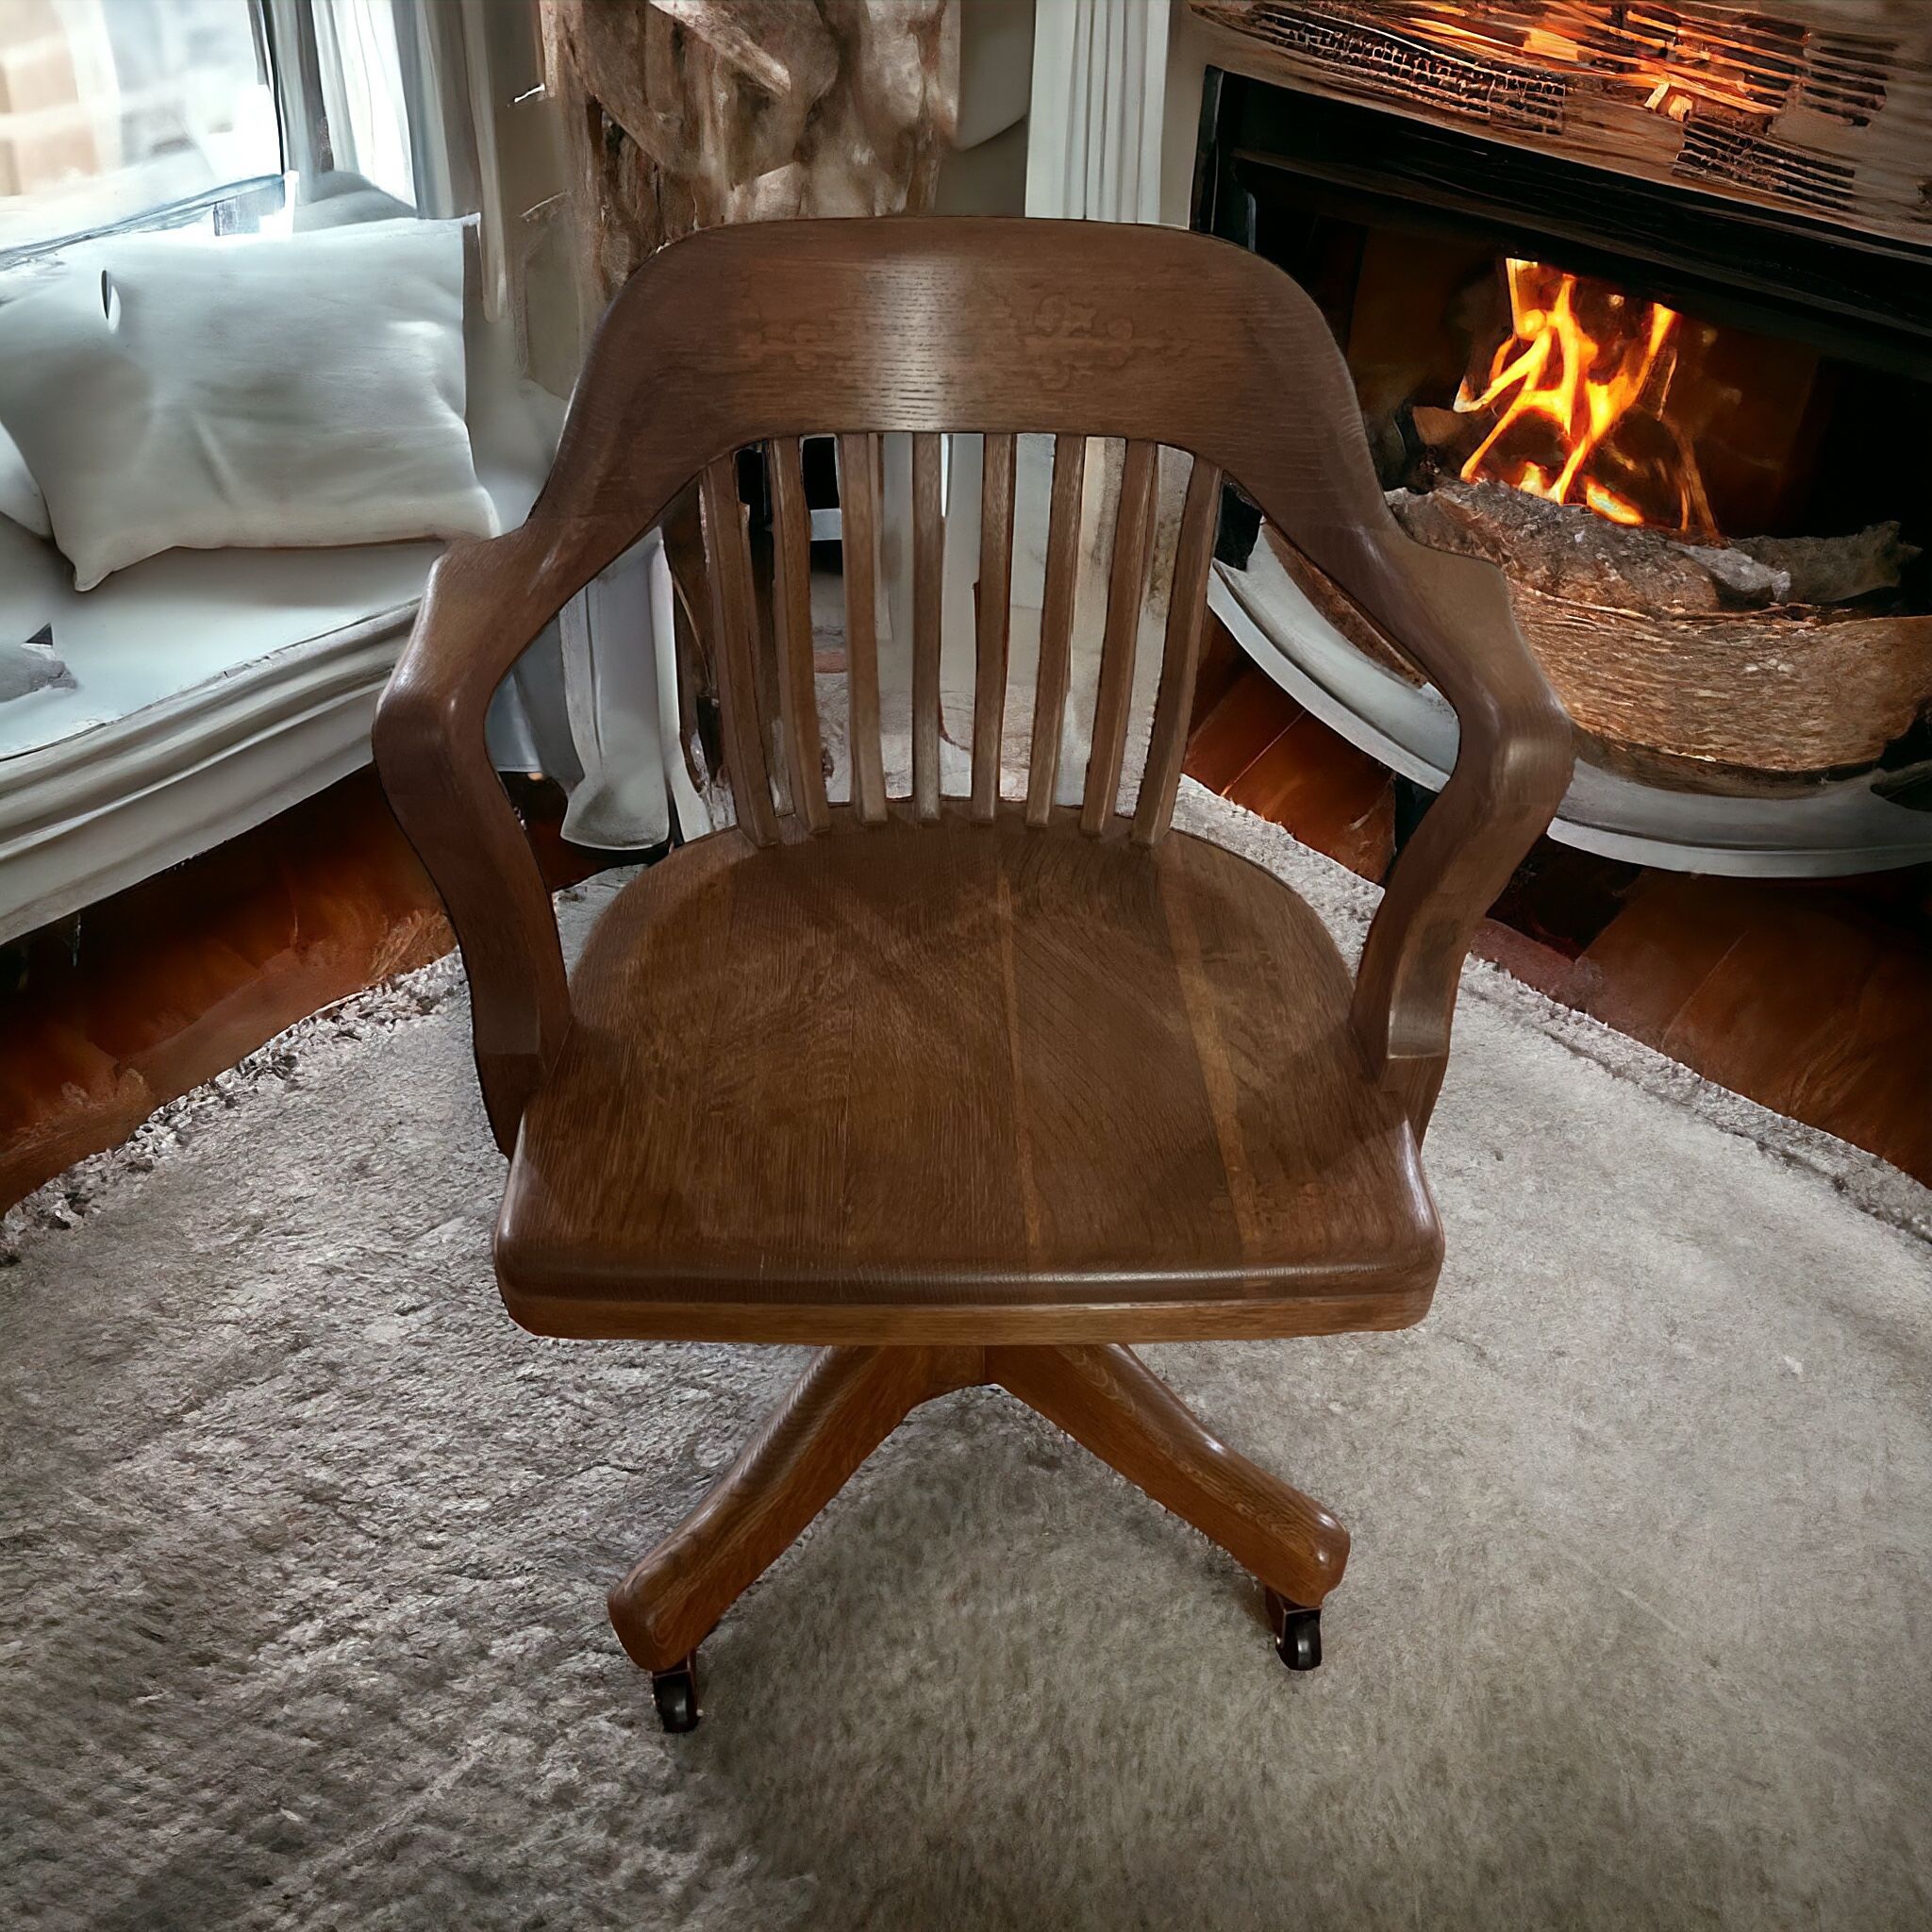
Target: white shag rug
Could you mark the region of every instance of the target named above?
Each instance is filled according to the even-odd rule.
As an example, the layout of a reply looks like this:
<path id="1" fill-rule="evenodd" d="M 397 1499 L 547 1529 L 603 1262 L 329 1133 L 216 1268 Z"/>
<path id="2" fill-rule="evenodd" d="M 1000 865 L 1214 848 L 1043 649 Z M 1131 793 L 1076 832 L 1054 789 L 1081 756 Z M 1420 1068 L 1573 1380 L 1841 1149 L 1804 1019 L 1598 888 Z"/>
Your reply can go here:
<path id="1" fill-rule="evenodd" d="M 1007 1397 L 969 1391 L 920 1410 L 709 1641 L 704 1725 L 668 1740 L 603 1617 L 606 1585 L 697 1497 L 800 1358 L 787 1350 L 538 1342 L 511 1326 L 491 1286 L 487 1241 L 501 1177 L 473 1086 L 460 974 L 447 961 L 305 1024 L 12 1214 L 0 1286 L 0 1924 L 141 1931 L 285 1928 L 1098 1928 L 1911 1927 L 1932 1914 L 1932 1197 L 1879 1162 L 1736 1099 L 1485 967 L 1470 973 L 1452 1072 L 1427 1150 L 1449 1256 L 1431 1317 L 1403 1335 L 1158 1348 L 1148 1357 L 1230 1441 L 1329 1503 L 1356 1535 L 1350 1574 L 1324 1615 L 1325 1666 L 1298 1679 L 1274 1661 L 1254 1589 L 1222 1555 Z M 1297 885 L 1353 948 L 1375 892 L 1272 827 L 1190 787 L 1178 823 L 1246 851 Z M 561 907 L 574 942 L 613 885 L 597 881 Z"/>

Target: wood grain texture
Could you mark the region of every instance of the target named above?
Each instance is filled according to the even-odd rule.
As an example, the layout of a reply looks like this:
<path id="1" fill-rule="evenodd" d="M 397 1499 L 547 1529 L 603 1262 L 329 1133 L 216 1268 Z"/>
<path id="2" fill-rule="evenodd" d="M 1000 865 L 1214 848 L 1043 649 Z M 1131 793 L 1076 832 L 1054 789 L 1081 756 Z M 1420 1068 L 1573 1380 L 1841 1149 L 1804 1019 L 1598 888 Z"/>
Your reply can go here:
<path id="1" fill-rule="evenodd" d="M 1158 447 L 1138 440 L 1126 444 L 1111 545 L 1108 591 L 1092 736 L 1083 791 L 1080 828 L 1091 836 L 1098 835 L 1114 816 L 1125 747 L 1140 620 L 1151 564 Z"/>
<path id="2" fill-rule="evenodd" d="M 784 742 L 790 767 L 792 808 L 810 832 L 824 831 L 828 820 L 814 675 L 810 591 L 809 517 L 806 502 L 800 441 L 795 437 L 774 438 L 768 447 L 774 529 L 774 616 L 776 621 Z"/>
<path id="3" fill-rule="evenodd" d="M 643 1557 L 609 1594 L 610 1618 L 627 1654 L 645 1670 L 666 1670 L 691 1654 L 725 1610 L 798 1537 L 868 1457 L 918 1404 L 984 1378 L 984 1351 L 976 1348 L 857 1347 L 824 1350 L 809 1363 L 750 1442 L 682 1524 Z"/>
<path id="4" fill-rule="evenodd" d="M 1072 636 L 1079 560 L 1080 518 L 1086 453 L 1085 437 L 1063 433 L 1056 438 L 1026 798 L 1026 818 L 1036 827 L 1046 824 L 1054 808 L 1063 722 L 1071 671 Z"/>
<path id="5" fill-rule="evenodd" d="M 845 611 L 848 698 L 848 737 L 853 774 L 853 801 L 866 824 L 885 823 L 887 800 L 882 757 L 876 630 L 877 488 L 878 452 L 875 437 L 842 433 L 838 439 L 838 468 L 841 512 L 842 575 Z"/>
<path id="6" fill-rule="evenodd" d="M 988 1370 L 1299 1602 L 1318 1602 L 1340 1575 L 1347 1541 L 1320 1507 L 1228 1455 L 1118 1341 L 1404 1326 L 1427 1308 L 1442 1239 L 1418 1164 L 1471 929 L 1560 798 L 1572 762 L 1568 722 L 1514 627 L 1496 571 L 1402 537 L 1374 482 L 1348 375 L 1317 310 L 1283 275 L 1226 245 L 1148 226 L 950 220 L 789 224 L 708 231 L 658 255 L 611 305 L 578 382 L 551 478 L 523 526 L 444 554 L 377 718 L 376 758 L 398 815 L 446 900 L 470 972 L 479 1073 L 494 1135 L 512 1158 L 494 1248 L 507 1307 L 539 1333 L 832 1344 L 713 1496 L 612 1595 L 612 1615 L 630 1653 L 654 1669 L 675 1664 L 914 1402 Z M 1223 470 L 1441 690 L 1462 723 L 1457 770 L 1396 868 L 1354 983 L 1314 912 L 1257 867 L 1165 827 L 1195 660 L 1213 489 Z M 549 904 L 483 744 L 489 699 L 517 655 L 564 603 L 662 516 L 695 473 L 738 827 L 688 843 L 617 895 L 567 983 Z M 975 728 L 975 805 L 939 797 L 940 435 L 953 430 L 1057 437 L 1028 799 L 989 816 Z M 794 442 L 807 429 L 841 435 L 853 631 L 854 806 L 826 808 L 824 836 L 778 838 L 756 667 L 756 603 L 733 453 L 775 439 L 781 736 L 796 814 L 814 823 L 818 788 Z M 1053 802 L 1067 691 L 1086 441 L 1096 434 L 1130 443 L 1087 818 Z M 1156 443 L 1194 456 L 1146 816 L 1131 840 L 1112 810 Z M 914 436 L 914 802 L 882 800 L 873 610 L 876 436 Z M 991 528 L 1005 549 L 1010 461 L 993 442 Z M 1005 645 L 982 625 L 982 664 Z"/>
<path id="7" fill-rule="evenodd" d="M 1218 467 L 1197 458 L 1191 471 L 1176 543 L 1160 676 L 1142 780 L 1135 814 L 1133 837 L 1138 843 L 1152 844 L 1169 829 L 1187 749 L 1206 611 L 1206 591 L 1212 564 L 1223 478 Z"/>
<path id="8" fill-rule="evenodd" d="M 938 817 L 940 808 L 941 663 L 944 528 L 941 503 L 941 439 L 937 433 L 920 433 L 912 438 L 913 604 L 912 753 L 914 799 L 920 819 L 930 822 Z"/>
<path id="9" fill-rule="evenodd" d="M 998 805 L 1004 713 L 1009 655 L 1015 460 L 1015 438 L 1009 433 L 984 437 L 981 505 L 981 534 L 977 592 L 972 798 L 974 817 L 990 822 Z"/>
<path id="10" fill-rule="evenodd" d="M 759 850 L 733 831 L 689 844 L 625 888 L 594 932 L 573 982 L 575 1022 L 549 1082 L 528 1109 L 498 1225 L 497 1266 L 512 1313 L 539 1332 L 837 1341 L 1137 1340 L 1185 1333 L 1291 1334 L 1328 1327 L 1337 1297 L 1393 1326 L 1421 1314 L 1441 1257 L 1441 1237 L 1402 1109 L 1376 1089 L 1348 1021 L 1348 974 L 1315 915 L 1248 862 L 1188 837 L 1154 848 L 1082 837 L 1071 809 L 1036 832 L 1011 808 L 982 825 L 950 801 L 937 824 L 920 825 L 903 805 L 881 832 L 837 808 L 826 838 Z"/>
<path id="11" fill-rule="evenodd" d="M 744 509 L 739 499 L 734 464 L 727 457 L 708 464 L 701 478 L 701 512 L 722 703 L 733 795 L 741 823 L 754 842 L 770 843 L 777 834 L 757 682 L 755 636 L 757 612 Z"/>
<path id="12" fill-rule="evenodd" d="M 1300 1606 L 1318 1607 L 1341 1579 L 1349 1549 L 1348 1532 L 1323 1506 L 1240 1456 L 1214 1438 L 1174 1392 L 1126 1348 L 1112 1346 L 990 1348 L 986 1357 L 986 1376 L 1019 1397 L 1159 1503 L 1201 1530 L 1270 1588 Z"/>
<path id="13" fill-rule="evenodd" d="M 690 1516 L 645 1555 L 609 1593 L 610 1619 L 627 1654 L 644 1670 L 664 1671 L 691 1655 L 729 1607 L 818 1516 L 860 1465 L 915 1407 L 958 1389 L 991 1381 L 1024 1402 L 1215 1542 L 1268 1587 L 1299 1605 L 1318 1607 L 1341 1581 L 1350 1546 L 1347 1532 L 1319 1503 L 1225 1447 L 1134 1354 L 1122 1346 L 899 1346 L 822 1348 Z"/>

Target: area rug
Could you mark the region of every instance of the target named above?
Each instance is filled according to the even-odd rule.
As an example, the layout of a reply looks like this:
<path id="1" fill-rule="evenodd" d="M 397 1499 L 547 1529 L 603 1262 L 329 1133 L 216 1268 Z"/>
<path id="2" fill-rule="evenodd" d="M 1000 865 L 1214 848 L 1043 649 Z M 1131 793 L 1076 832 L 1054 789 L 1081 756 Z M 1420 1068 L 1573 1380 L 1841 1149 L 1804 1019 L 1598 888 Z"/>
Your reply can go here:
<path id="1" fill-rule="evenodd" d="M 1428 1159 L 1449 1252 L 1433 1314 L 1403 1335 L 1150 1349 L 1150 1360 L 1238 1446 L 1327 1501 L 1355 1532 L 1352 1567 L 1324 1616 L 1325 1665 L 1298 1678 L 1274 1659 L 1256 1590 L 1226 1558 L 1014 1402 L 968 1391 L 920 1410 L 709 1641 L 704 1725 L 667 1739 L 603 1618 L 604 1588 L 724 1465 L 799 1356 L 730 1347 L 541 1343 L 510 1325 L 491 1287 L 487 1239 L 500 1178 L 473 1084 L 460 972 L 447 961 L 313 1020 L 15 1211 L 0 1277 L 0 1924 L 87 1928 L 834 1928 L 1907 1927 L 1932 1917 L 1932 1225 L 1925 1191 L 1825 1137 L 1776 1121 L 1484 968 L 1472 969 Z M 1179 823 L 1247 852 L 1301 888 L 1352 949 L 1374 893 L 1284 834 L 1190 788 Z M 561 904 L 573 945 L 615 884 L 604 880 Z"/>

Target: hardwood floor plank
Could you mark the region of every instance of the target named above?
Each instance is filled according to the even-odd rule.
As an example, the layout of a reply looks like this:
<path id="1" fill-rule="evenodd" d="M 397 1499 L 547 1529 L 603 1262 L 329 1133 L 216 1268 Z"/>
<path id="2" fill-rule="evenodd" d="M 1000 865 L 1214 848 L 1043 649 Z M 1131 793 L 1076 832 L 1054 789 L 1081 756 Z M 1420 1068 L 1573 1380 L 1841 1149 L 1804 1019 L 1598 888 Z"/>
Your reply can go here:
<path id="1" fill-rule="evenodd" d="M 1251 668 L 1209 711 L 1191 739 L 1183 770 L 1211 791 L 1224 794 L 1246 769 L 1303 714 L 1301 707 L 1260 673 Z"/>
<path id="2" fill-rule="evenodd" d="M 366 768 L 233 841 L 3 950 L 19 981 L 0 1008 L 0 1209 L 8 1207 L 80 1158 L 123 1141 L 158 1107 L 224 1070 L 293 1023 L 387 976 L 439 958 L 452 943 L 438 897 L 385 803 L 372 771 Z M 596 863 L 556 837 L 561 796 L 526 788 L 518 794 L 546 876 L 555 887 L 587 875 Z"/>

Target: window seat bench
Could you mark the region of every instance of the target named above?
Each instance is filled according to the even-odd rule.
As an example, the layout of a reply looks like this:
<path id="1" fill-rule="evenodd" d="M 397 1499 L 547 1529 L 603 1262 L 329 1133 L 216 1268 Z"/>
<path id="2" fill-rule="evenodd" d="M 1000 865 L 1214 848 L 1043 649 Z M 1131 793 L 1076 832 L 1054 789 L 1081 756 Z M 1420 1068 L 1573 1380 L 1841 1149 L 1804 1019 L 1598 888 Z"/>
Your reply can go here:
<path id="1" fill-rule="evenodd" d="M 326 549 L 170 551 L 118 573 L 92 591 L 75 593 L 65 559 L 20 526 L 0 518 L 0 636 L 21 642 L 51 625 L 53 649 L 72 673 L 74 688 L 43 688 L 0 704 L 0 942 L 18 937 L 223 841 L 339 779 L 367 760 L 375 704 L 405 641 L 440 543 L 416 541 Z M 529 384 L 516 383 L 472 401 L 471 420 L 478 471 L 507 529 L 525 518 L 545 474 L 560 406 Z"/>

